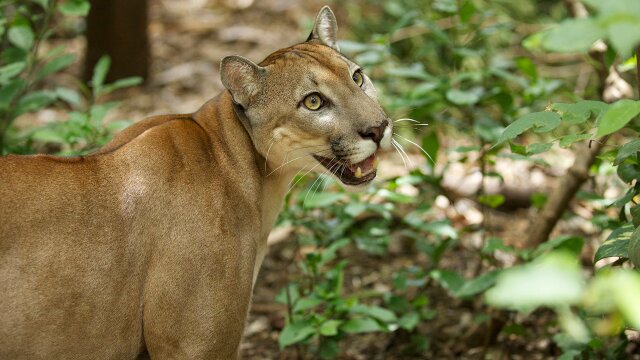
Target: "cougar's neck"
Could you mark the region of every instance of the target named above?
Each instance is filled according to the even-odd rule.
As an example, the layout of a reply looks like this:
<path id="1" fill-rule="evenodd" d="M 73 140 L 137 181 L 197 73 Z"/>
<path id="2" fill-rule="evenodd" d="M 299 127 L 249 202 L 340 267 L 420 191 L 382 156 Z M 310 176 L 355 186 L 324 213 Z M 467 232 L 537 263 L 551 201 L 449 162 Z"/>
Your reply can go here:
<path id="1" fill-rule="evenodd" d="M 291 180 L 296 171 L 281 169 L 272 173 L 271 167 L 265 165 L 265 158 L 257 152 L 249 134 L 248 122 L 240 108 L 235 107 L 230 92 L 226 91 L 205 104 L 192 118 L 207 132 L 216 152 L 220 152 L 234 164 L 236 177 L 235 181 L 242 183 L 246 199 L 257 205 L 261 218 L 261 236 L 266 237 L 271 229 L 280 211 Z"/>

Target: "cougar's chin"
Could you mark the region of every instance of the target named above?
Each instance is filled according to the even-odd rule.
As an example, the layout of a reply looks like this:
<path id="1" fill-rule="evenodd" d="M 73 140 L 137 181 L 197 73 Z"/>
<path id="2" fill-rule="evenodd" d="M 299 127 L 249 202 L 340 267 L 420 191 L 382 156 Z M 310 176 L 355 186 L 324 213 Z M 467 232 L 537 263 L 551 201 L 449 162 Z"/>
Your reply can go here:
<path id="1" fill-rule="evenodd" d="M 361 161 L 356 163 L 352 163 L 345 159 L 327 158 L 317 155 L 313 155 L 315 159 L 338 178 L 343 184 L 353 186 L 363 185 L 372 181 L 376 176 L 378 161 L 374 152 L 373 154 Z"/>

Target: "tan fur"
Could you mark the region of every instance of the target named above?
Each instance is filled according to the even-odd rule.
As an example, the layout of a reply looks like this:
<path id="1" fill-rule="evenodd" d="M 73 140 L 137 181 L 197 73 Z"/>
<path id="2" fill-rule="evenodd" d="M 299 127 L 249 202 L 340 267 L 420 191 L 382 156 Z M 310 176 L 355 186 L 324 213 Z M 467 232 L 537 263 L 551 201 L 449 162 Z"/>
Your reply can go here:
<path id="1" fill-rule="evenodd" d="M 16 156 L 0 157 L 0 280 L 3 292 L 0 298 L 0 359 L 132 359 L 147 354 L 154 359 L 233 359 L 237 355 L 255 279 L 266 250 L 266 240 L 295 172 L 316 166 L 313 146 L 343 150 L 345 159 L 361 162 L 373 145 L 357 133 L 386 119 L 377 102 L 372 88 L 357 88 L 349 76 L 354 64 L 339 55 L 322 36 L 271 55 L 259 66 L 238 58 L 223 60 L 223 80 L 229 90 L 208 102 L 195 114 L 152 117 L 125 129 L 100 151 L 86 157 Z M 302 93 L 311 85 L 334 99 L 323 117 L 299 108 Z M 326 24 L 334 17 L 326 7 L 319 17 L 325 29 L 337 29 Z M 245 111 L 234 109 L 233 98 L 243 106 Z"/>

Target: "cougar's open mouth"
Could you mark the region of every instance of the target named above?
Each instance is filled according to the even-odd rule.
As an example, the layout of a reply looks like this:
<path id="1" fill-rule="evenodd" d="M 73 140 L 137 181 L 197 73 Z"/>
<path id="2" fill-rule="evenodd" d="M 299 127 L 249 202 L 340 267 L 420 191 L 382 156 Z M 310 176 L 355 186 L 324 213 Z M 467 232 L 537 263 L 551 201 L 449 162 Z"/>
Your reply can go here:
<path id="1" fill-rule="evenodd" d="M 360 162 L 356 163 L 351 163 L 345 160 L 333 159 L 322 157 L 317 155 L 313 155 L 316 160 L 320 162 L 323 166 L 331 172 L 346 185 L 360 185 L 369 182 L 375 178 L 378 162 L 375 154 L 373 154 Z"/>

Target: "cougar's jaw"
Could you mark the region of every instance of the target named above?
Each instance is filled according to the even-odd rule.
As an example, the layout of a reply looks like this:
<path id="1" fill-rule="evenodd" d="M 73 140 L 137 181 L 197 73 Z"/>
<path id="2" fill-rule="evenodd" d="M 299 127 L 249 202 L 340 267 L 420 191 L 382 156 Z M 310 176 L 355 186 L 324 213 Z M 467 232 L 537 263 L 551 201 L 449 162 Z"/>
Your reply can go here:
<path id="1" fill-rule="evenodd" d="M 376 173 L 378 161 L 374 152 L 373 154 L 361 161 L 356 163 L 352 163 L 345 159 L 339 159 L 335 158 L 331 159 L 313 154 L 314 158 L 324 166 L 328 170 L 332 173 L 345 185 L 360 185 L 365 184 L 371 181 L 376 177 Z"/>

